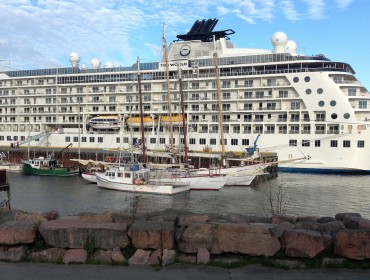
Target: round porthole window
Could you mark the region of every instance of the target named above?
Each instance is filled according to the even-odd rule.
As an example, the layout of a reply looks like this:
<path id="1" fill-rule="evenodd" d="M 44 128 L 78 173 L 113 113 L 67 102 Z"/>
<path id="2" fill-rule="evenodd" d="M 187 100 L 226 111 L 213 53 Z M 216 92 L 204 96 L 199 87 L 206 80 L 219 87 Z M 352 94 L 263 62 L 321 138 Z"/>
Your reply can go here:
<path id="1" fill-rule="evenodd" d="M 308 76 L 307 75 L 304 79 L 305 82 L 309 82 L 310 81 L 310 77 Z"/>
<path id="2" fill-rule="evenodd" d="M 322 94 L 323 93 L 323 89 L 322 88 L 318 88 L 317 91 L 318 94 Z"/>
<path id="3" fill-rule="evenodd" d="M 323 101 L 319 101 L 318 105 L 321 107 L 323 107 L 325 104 L 325 102 Z"/>
<path id="4" fill-rule="evenodd" d="M 306 89 L 306 94 L 309 95 L 313 92 L 312 91 L 311 89 Z"/>
<path id="5" fill-rule="evenodd" d="M 333 119 L 337 119 L 337 115 L 338 114 L 334 113 L 332 114 L 331 115 L 332 120 Z"/>
<path id="6" fill-rule="evenodd" d="M 344 116 L 345 119 L 349 119 L 350 118 L 350 114 L 349 113 L 345 113 Z"/>
<path id="7" fill-rule="evenodd" d="M 294 77 L 293 81 L 296 83 L 299 82 L 299 78 L 298 77 Z"/>
<path id="8" fill-rule="evenodd" d="M 330 103 L 330 104 L 332 107 L 336 106 L 336 101 L 332 100 Z"/>

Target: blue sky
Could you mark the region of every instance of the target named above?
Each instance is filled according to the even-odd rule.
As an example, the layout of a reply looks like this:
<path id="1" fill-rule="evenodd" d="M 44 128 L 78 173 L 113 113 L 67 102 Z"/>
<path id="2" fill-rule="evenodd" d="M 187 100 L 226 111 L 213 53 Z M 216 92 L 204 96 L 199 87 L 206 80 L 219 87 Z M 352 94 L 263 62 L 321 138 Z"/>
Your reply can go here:
<path id="1" fill-rule="evenodd" d="M 157 61 L 161 58 L 162 44 L 162 28 L 165 23 L 167 42 L 174 40 L 176 35 L 186 33 L 196 20 L 215 18 L 220 19 L 215 30 L 232 29 L 237 33 L 231 36 L 231 41 L 238 47 L 249 48 L 273 49 L 270 41 L 272 34 L 278 31 L 284 31 L 290 40 L 297 42 L 299 53 L 310 55 L 315 54 L 323 54 L 334 61 L 348 62 L 356 70 L 356 77 L 370 90 L 370 57 L 369 53 L 370 45 L 370 1 L 366 0 L 199 0 L 34 0 L 0 0 L 0 69 L 14 68 L 19 69 L 41 68 L 69 66 L 68 56 L 72 51 L 81 55 L 81 64 L 89 65 L 92 58 L 99 58 L 103 65 L 109 61 L 116 65 L 132 65 L 139 56 L 142 61 Z"/>

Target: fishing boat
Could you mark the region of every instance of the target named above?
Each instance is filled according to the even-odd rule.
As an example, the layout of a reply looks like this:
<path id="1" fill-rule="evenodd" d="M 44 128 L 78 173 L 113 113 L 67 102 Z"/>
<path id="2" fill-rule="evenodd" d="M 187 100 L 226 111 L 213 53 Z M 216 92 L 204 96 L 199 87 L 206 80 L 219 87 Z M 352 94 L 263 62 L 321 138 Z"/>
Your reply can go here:
<path id="1" fill-rule="evenodd" d="M 94 117 L 89 120 L 89 125 L 94 129 L 119 129 L 121 126 L 121 122 L 119 116 L 112 115 L 108 115 L 106 116 L 100 116 Z"/>
<path id="2" fill-rule="evenodd" d="M 56 159 L 55 159 L 53 154 L 51 154 L 47 157 L 40 157 L 27 160 L 22 160 L 22 170 L 24 174 L 34 175 L 51 176 L 73 176 L 79 174 L 79 167 L 67 167 L 62 164 Z"/>

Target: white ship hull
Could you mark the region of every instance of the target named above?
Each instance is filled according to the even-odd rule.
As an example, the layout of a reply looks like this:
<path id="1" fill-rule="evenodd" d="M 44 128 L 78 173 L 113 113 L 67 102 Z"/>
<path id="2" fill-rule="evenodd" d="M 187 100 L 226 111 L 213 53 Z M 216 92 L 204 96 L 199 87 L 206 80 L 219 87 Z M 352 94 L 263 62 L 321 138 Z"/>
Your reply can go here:
<path id="1" fill-rule="evenodd" d="M 160 121 L 169 115 L 168 105 L 172 107 L 172 113 L 177 115 L 179 111 L 180 90 L 178 70 L 180 65 L 185 107 L 185 117 L 190 155 L 207 157 L 221 152 L 219 110 L 221 106 L 226 153 L 244 153 L 260 135 L 256 144 L 258 152 L 276 152 L 279 162 L 305 156 L 305 160 L 278 164 L 281 170 L 303 172 L 370 173 L 370 93 L 356 78 L 350 64 L 330 60 L 322 55 L 311 56 L 299 55 L 280 33 L 273 36 L 273 42 L 283 42 L 283 46 L 274 44 L 273 50 L 236 48 L 226 37 L 234 33 L 228 30 L 214 33 L 206 28 L 215 25 L 211 22 L 204 27 L 201 23 L 196 24 L 193 30 L 203 31 L 177 36 L 179 40 L 172 42 L 168 49 L 168 65 L 165 59 L 155 63 L 141 63 L 140 72 L 143 78 L 143 114 L 157 120 L 145 127 L 145 140 L 147 149 L 151 151 L 165 151 L 172 134 L 176 146 L 183 144 L 182 122 L 174 122 L 172 126 Z M 130 148 L 132 139 L 139 143 L 142 137 L 140 127 L 130 127 L 127 123 L 119 127 L 99 129 L 88 124 L 93 117 L 116 116 L 121 120 L 140 117 L 137 81 L 138 71 L 133 67 L 119 67 L 108 70 L 68 68 L 0 72 L 0 146 L 18 149 L 26 146 L 29 141 L 30 148 L 45 149 L 62 148 L 73 142 L 73 149 L 81 148 L 81 152 L 94 150 Z M 171 92 L 172 104 L 168 102 L 168 84 Z M 218 71 L 216 71 L 215 52 L 218 58 Z M 167 66 L 171 76 L 166 77 Z"/>

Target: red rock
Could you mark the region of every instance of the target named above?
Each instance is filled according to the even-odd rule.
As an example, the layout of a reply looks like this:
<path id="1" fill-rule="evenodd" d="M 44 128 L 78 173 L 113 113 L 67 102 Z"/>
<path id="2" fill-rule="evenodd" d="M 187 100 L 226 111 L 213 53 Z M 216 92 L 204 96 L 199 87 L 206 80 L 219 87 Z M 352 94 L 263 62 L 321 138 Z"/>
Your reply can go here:
<path id="1" fill-rule="evenodd" d="M 91 260 L 104 264 L 111 264 L 112 262 L 112 257 L 111 259 L 112 251 L 108 250 L 108 251 L 103 250 L 99 250 L 95 252 L 94 252 L 92 256 L 91 255 Z"/>
<path id="2" fill-rule="evenodd" d="M 360 230 L 342 230 L 337 233 L 334 242 L 334 252 L 339 255 L 346 257 L 350 259 L 359 260 L 370 259 L 370 231 L 368 230 L 358 229 Z"/>
<path id="3" fill-rule="evenodd" d="M 20 212 L 16 212 L 15 216 L 15 220 L 20 221 L 32 221 L 39 224 L 47 220 L 41 215 L 43 214 L 37 213 Z"/>
<path id="4" fill-rule="evenodd" d="M 175 250 L 171 250 L 165 249 L 163 250 L 162 259 L 162 265 L 163 267 L 175 263 L 176 257 L 176 252 Z"/>
<path id="5" fill-rule="evenodd" d="M 135 253 L 128 261 L 130 265 L 146 265 L 149 259 L 150 255 L 150 251 L 143 250 L 141 249 L 137 249 L 135 252 Z"/>
<path id="6" fill-rule="evenodd" d="M 279 224 L 284 222 L 288 222 L 292 224 L 295 224 L 297 220 L 297 217 L 295 216 L 280 214 L 274 214 L 271 219 L 271 223 L 274 224 Z"/>
<path id="7" fill-rule="evenodd" d="M 281 246 L 279 240 L 271 235 L 271 230 L 276 226 L 272 224 L 255 223 L 253 224 L 219 224 L 217 228 L 217 237 L 219 250 L 223 252 L 239 253 L 257 256 L 273 256 L 280 250 Z M 210 253 L 214 253 L 212 249 Z"/>
<path id="8" fill-rule="evenodd" d="M 198 249 L 197 258 L 197 264 L 208 264 L 210 260 L 210 254 L 208 250 L 204 248 L 200 248 Z"/>
<path id="9" fill-rule="evenodd" d="M 174 226 L 174 222 L 160 221 L 135 221 L 133 225 L 128 229 L 128 234 L 131 238 L 132 244 L 135 248 L 140 249 L 171 249 L 175 247 Z"/>
<path id="10" fill-rule="evenodd" d="M 26 256 L 26 252 L 27 250 L 26 246 L 16 246 L 14 247 L 2 247 L 0 251 L 0 260 L 15 262 L 19 262 L 20 261 Z"/>
<path id="11" fill-rule="evenodd" d="M 327 236 L 324 238 L 319 232 L 308 230 L 294 229 L 292 230 L 288 230 L 283 233 L 281 240 L 283 249 L 287 256 L 295 257 L 308 258 L 313 258 L 325 250 L 330 243 L 328 238 L 331 238 Z"/>
<path id="12" fill-rule="evenodd" d="M 178 240 L 178 244 L 177 245 L 179 250 L 186 253 L 197 253 L 199 248 L 205 248 L 215 253 L 222 253 L 218 248 L 217 235 L 216 236 L 217 225 L 215 224 L 198 223 L 194 223 L 185 228 Z"/>
<path id="13" fill-rule="evenodd" d="M 113 262 L 119 263 L 123 263 L 125 260 L 124 256 L 123 256 L 119 247 L 116 247 L 112 249 L 112 251 L 111 258 Z"/>
<path id="14" fill-rule="evenodd" d="M 85 263 L 87 259 L 87 254 L 86 250 L 82 249 L 69 249 L 71 250 L 66 250 L 66 251 L 63 257 L 63 263 L 67 264 L 74 263 Z"/>
<path id="15" fill-rule="evenodd" d="M 158 249 L 152 252 L 151 253 L 149 259 L 147 263 L 147 265 L 156 266 L 160 264 L 162 260 L 162 250 L 160 249 Z"/>
<path id="16" fill-rule="evenodd" d="M 84 222 L 91 223 L 109 223 L 113 222 L 113 214 L 111 213 L 83 213 L 79 215 L 80 220 Z"/>
<path id="17" fill-rule="evenodd" d="M 42 215 L 45 219 L 49 221 L 51 220 L 55 220 L 59 218 L 59 212 L 54 210 L 51 210 L 51 211 L 43 213 Z"/>
<path id="18" fill-rule="evenodd" d="M 10 221 L 0 224 L 0 244 L 8 245 L 25 244 L 33 243 L 35 241 L 36 231 L 34 221 L 25 220 L 23 221 Z"/>
<path id="19" fill-rule="evenodd" d="M 208 222 L 210 218 L 209 215 L 205 214 L 201 215 L 186 215 L 178 216 L 177 220 L 177 224 L 180 226 L 186 226 L 195 223 L 203 223 Z"/>
<path id="20" fill-rule="evenodd" d="M 36 261 L 49 262 L 56 262 L 62 259 L 64 254 L 66 250 L 59 248 L 49 248 L 44 250 L 31 253 L 29 257 L 31 257 L 29 258 Z"/>
<path id="21" fill-rule="evenodd" d="M 89 245 L 93 245 L 95 248 L 108 250 L 117 247 L 123 248 L 129 244 L 130 242 L 126 233 L 127 224 L 123 223 L 89 223 L 78 220 L 70 219 L 57 219 L 59 220 L 47 221 L 41 224 L 39 230 L 48 245 L 51 246 L 61 248 L 85 248 Z"/>

